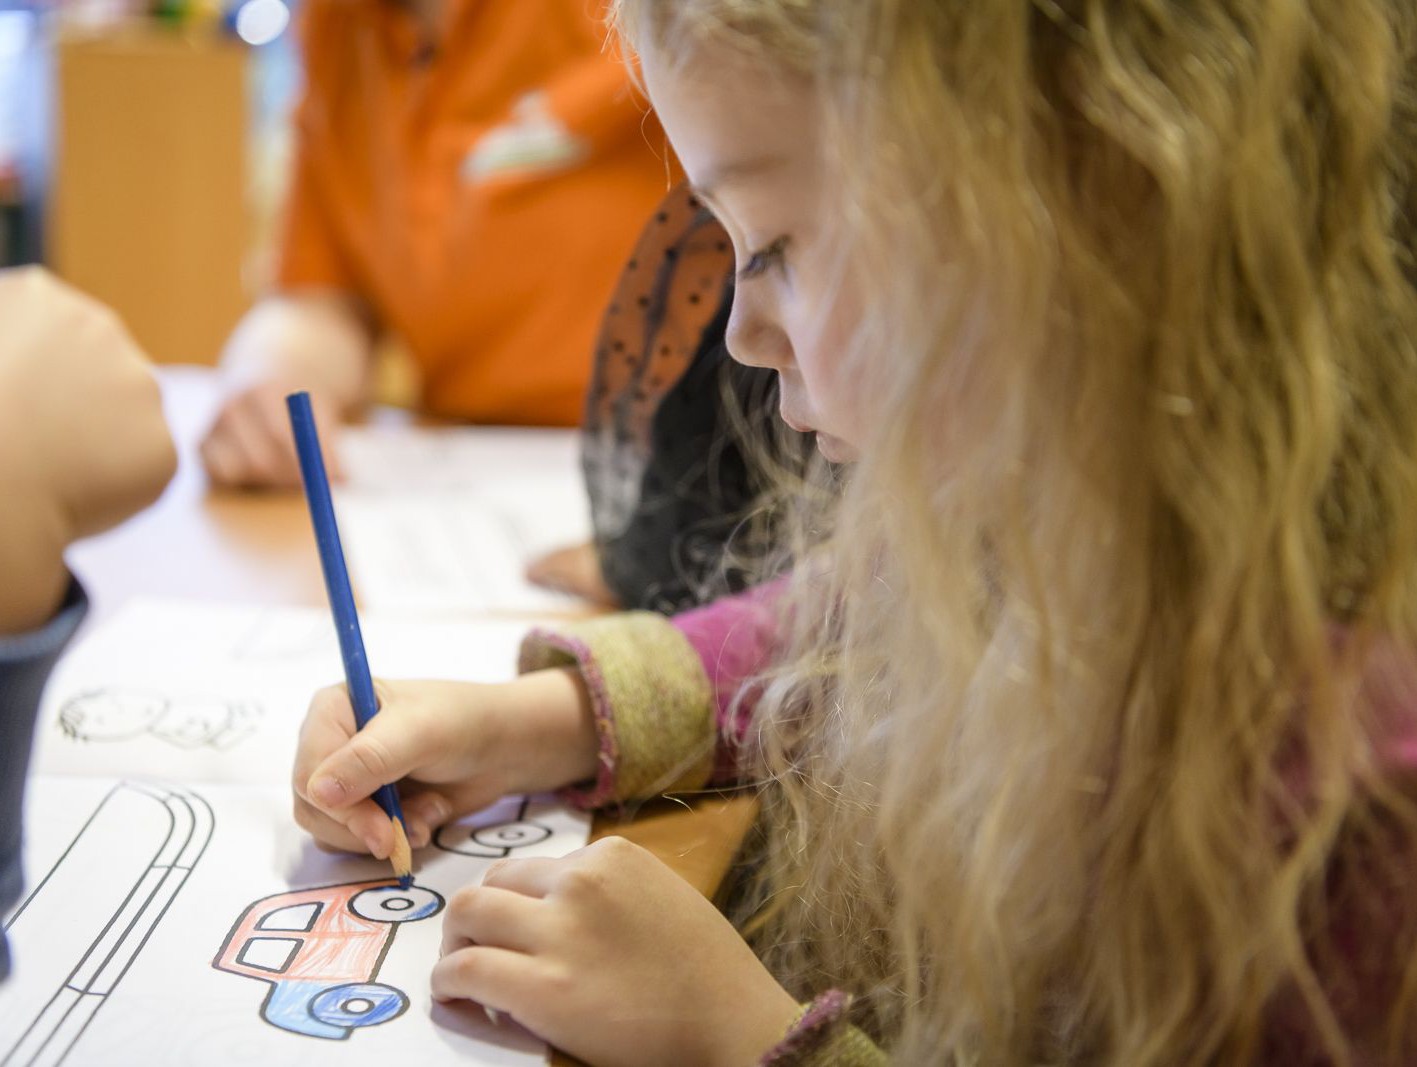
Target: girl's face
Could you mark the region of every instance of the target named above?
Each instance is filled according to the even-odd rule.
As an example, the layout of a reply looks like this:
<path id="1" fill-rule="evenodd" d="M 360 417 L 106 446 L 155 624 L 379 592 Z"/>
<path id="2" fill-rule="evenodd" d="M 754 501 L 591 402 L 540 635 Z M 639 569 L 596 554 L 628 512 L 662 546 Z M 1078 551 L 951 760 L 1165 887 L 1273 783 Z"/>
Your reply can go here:
<path id="1" fill-rule="evenodd" d="M 850 276 L 842 257 L 829 253 L 827 220 L 842 207 L 834 203 L 819 153 L 811 87 L 805 80 L 771 76 L 760 67 L 706 49 L 688 63 L 672 64 L 649 48 L 642 56 L 643 75 L 652 103 L 698 196 L 720 220 L 733 241 L 738 270 L 736 290 L 726 338 L 731 355 L 741 363 L 769 368 L 779 373 L 782 418 L 796 430 L 815 432 L 818 447 L 830 461 L 852 460 L 862 440 L 860 383 L 847 380 L 840 354 L 860 313 Z"/>

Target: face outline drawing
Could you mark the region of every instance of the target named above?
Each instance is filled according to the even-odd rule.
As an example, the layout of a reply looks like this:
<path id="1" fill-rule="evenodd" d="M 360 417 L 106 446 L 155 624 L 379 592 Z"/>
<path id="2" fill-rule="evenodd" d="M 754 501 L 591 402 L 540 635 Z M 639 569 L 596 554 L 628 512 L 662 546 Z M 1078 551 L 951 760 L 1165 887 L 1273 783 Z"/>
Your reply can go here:
<path id="1" fill-rule="evenodd" d="M 83 692 L 65 702 L 59 713 L 59 724 L 65 735 L 75 740 L 108 742 L 130 740 L 152 730 L 168 711 L 169 702 L 166 697 L 140 691 L 102 688 Z"/>
<path id="2" fill-rule="evenodd" d="M 208 697 L 188 697 L 174 698 L 142 691 L 117 688 L 101 688 L 84 692 L 66 701 L 59 711 L 59 724 L 65 735 L 77 741 L 102 742 L 127 741 L 148 734 L 183 750 L 207 747 L 226 750 L 254 730 L 254 719 L 260 715 L 259 706 L 242 701 Z"/>

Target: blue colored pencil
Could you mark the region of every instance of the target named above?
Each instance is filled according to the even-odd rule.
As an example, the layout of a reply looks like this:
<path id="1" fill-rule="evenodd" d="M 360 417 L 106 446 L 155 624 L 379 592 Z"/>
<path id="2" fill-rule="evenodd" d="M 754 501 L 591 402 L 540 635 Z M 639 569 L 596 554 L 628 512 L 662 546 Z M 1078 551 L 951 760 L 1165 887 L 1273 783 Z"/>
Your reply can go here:
<path id="1" fill-rule="evenodd" d="M 305 491 L 342 656 L 347 687 L 358 729 L 364 728 L 379 710 L 341 545 L 330 490 L 309 395 L 303 391 L 288 395 L 286 400 Z M 383 784 L 373 797 L 392 822 L 395 843 L 389 858 L 402 888 L 412 885 L 411 857 L 402 810 L 394 784 Z"/>

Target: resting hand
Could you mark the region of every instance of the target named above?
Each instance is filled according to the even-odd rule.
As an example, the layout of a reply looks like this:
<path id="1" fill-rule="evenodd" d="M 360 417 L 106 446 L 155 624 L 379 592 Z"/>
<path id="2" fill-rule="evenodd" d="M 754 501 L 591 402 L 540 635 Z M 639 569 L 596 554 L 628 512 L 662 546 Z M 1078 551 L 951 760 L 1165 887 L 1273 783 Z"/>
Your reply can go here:
<path id="1" fill-rule="evenodd" d="M 70 542 L 110 527 L 153 501 L 172 476 L 177 458 L 162 411 L 160 392 L 146 359 L 113 312 L 35 267 L 0 272 L 0 457 L 0 489 L 7 511 L 0 529 L 0 573 L 5 595 L 0 600 L 0 632 L 13 632 L 42 623 L 57 605 L 67 579 L 61 553 Z"/>
<path id="2" fill-rule="evenodd" d="M 387 857 L 392 846 L 391 824 L 370 796 L 382 785 L 399 782 L 410 844 L 423 847 L 439 825 L 488 806 L 506 794 L 550 790 L 594 776 L 599 747 L 589 700 L 578 674 L 566 669 L 535 672 L 501 685 L 431 681 L 375 682 L 381 709 L 364 730 L 356 730 L 352 707 L 344 686 L 332 686 L 315 694 L 300 735 L 293 776 L 295 819 L 324 847 Z"/>
<path id="3" fill-rule="evenodd" d="M 369 314 L 361 303 L 339 293 L 307 293 L 267 297 L 250 310 L 235 330 L 223 353 L 222 364 L 229 391 L 201 447 L 201 457 L 214 485 L 251 488 L 294 488 L 300 485 L 299 468 L 284 401 L 289 392 L 308 390 L 325 449 L 325 461 L 332 478 L 341 475 L 333 450 L 341 414 L 360 407 L 368 398 L 373 333 Z"/>
<path id="4" fill-rule="evenodd" d="M 552 550 L 531 561 L 526 568 L 526 578 L 531 583 L 555 591 L 580 597 L 597 605 L 612 609 L 620 607 L 615 595 L 605 583 L 596 547 L 592 542 Z"/>
<path id="5" fill-rule="evenodd" d="M 595 1065 L 741 1065 L 754 1063 L 785 1034 L 798 1007 L 714 906 L 650 853 L 620 837 L 608 837 L 562 859 L 505 860 L 495 863 L 480 886 L 468 887 L 451 898 L 444 922 L 443 955 L 432 973 L 432 993 L 439 1000 L 469 999 L 506 1014 L 557 1047 Z"/>
<path id="6" fill-rule="evenodd" d="M 233 392 L 224 402 L 199 449 L 210 480 L 217 485 L 236 488 L 298 488 L 301 483 L 300 467 L 286 408 L 286 396 L 300 388 L 293 381 L 265 381 Z M 343 477 L 336 446 L 340 424 L 337 405 L 322 393 L 310 392 L 311 404 L 321 437 L 321 449 L 328 474 L 336 481 Z"/>

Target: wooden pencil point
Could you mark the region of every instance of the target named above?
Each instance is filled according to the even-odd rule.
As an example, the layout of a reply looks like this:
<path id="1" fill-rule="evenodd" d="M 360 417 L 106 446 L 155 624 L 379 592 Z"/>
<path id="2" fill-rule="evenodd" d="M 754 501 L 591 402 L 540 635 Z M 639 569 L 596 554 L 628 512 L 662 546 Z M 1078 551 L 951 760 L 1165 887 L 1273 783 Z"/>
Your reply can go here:
<path id="1" fill-rule="evenodd" d="M 393 831 L 393 842 L 390 854 L 390 861 L 401 888 L 408 888 L 413 883 L 411 849 L 402 821 L 396 818 L 390 820 Z"/>

